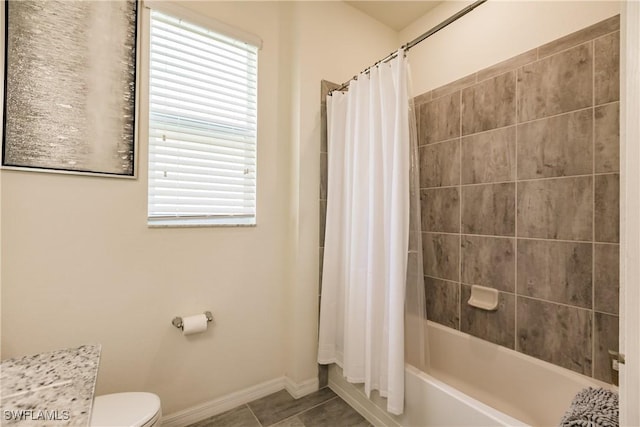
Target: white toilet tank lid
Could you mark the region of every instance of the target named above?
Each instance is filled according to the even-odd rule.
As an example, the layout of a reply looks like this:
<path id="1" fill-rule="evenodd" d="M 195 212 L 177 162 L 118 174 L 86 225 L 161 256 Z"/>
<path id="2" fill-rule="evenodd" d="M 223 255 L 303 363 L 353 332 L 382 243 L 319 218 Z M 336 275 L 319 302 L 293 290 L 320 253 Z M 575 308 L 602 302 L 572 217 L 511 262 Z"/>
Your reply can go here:
<path id="1" fill-rule="evenodd" d="M 137 427 L 144 426 L 155 417 L 159 414 L 161 406 L 159 397 L 155 394 L 143 392 L 126 392 L 103 395 L 95 397 L 93 407 L 90 426 L 135 426 Z"/>

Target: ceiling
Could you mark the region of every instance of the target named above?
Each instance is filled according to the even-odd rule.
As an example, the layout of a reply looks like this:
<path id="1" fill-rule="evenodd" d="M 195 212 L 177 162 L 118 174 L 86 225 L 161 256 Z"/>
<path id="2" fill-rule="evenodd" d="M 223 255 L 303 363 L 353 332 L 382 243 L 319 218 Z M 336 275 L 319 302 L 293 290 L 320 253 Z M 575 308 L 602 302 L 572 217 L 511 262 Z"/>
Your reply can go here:
<path id="1" fill-rule="evenodd" d="M 348 4 L 356 8 L 380 22 L 397 31 L 401 30 L 426 13 L 443 2 L 442 0 L 412 1 L 396 1 L 394 0 L 380 1 L 356 0 L 358 1 L 344 1 Z"/>

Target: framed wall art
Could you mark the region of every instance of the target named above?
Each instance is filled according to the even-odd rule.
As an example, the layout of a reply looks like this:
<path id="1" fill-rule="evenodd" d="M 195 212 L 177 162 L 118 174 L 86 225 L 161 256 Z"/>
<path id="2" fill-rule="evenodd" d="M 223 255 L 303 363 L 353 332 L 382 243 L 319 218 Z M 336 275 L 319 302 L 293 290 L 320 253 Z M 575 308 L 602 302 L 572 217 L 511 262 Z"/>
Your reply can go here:
<path id="1" fill-rule="evenodd" d="M 136 80 L 138 3 L 134 0 L 119 0 L 103 1 L 5 0 L 4 5 L 5 31 L 5 64 L 2 164 L 5 168 L 128 177 L 136 177 Z"/>

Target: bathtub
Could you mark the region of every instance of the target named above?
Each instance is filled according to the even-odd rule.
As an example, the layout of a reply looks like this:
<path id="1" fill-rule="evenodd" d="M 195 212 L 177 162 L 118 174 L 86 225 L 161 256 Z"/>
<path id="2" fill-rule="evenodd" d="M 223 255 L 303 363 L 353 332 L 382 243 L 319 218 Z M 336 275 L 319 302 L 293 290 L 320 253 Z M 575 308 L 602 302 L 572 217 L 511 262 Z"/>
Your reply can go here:
<path id="1" fill-rule="evenodd" d="M 556 426 L 576 393 L 585 387 L 592 386 L 613 387 L 604 383 L 514 351 L 428 321 L 429 352 L 431 367 L 429 375 L 407 364 L 405 371 L 405 412 L 400 416 L 392 416 L 385 411 L 386 402 L 374 392 L 368 400 L 361 386 L 346 383 L 338 366 L 331 366 L 329 372 L 329 386 L 339 395 L 376 426 Z"/>

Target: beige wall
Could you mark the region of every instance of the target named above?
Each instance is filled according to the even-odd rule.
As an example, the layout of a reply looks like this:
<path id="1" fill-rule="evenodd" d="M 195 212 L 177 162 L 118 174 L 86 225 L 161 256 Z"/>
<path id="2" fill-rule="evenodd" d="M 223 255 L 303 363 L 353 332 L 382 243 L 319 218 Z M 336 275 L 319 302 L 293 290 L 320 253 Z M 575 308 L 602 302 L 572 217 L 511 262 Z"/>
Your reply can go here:
<path id="1" fill-rule="evenodd" d="M 292 55 L 294 59 L 292 80 L 293 86 L 292 155 L 292 210 L 293 214 L 292 267 L 290 317 L 289 350 L 289 375 L 298 381 L 316 372 L 318 304 L 319 215 L 320 143 L 320 83 L 322 79 L 341 83 L 393 50 L 398 44 L 397 33 L 342 2 L 301 2 L 293 4 L 292 16 L 294 40 Z"/>
<path id="2" fill-rule="evenodd" d="M 181 2 L 183 6 L 260 36 L 265 42 L 259 57 L 258 227 L 252 228 L 195 228 L 149 229 L 146 224 L 146 134 L 141 132 L 138 180 L 127 180 L 27 172 L 3 171 L 1 183 L 2 283 L 2 358 L 98 342 L 103 346 L 97 393 L 147 389 L 160 395 L 166 415 L 285 374 L 298 383 L 316 377 L 318 254 L 319 96 L 321 78 L 343 81 L 397 45 L 397 34 L 342 3 L 216 2 Z M 185 338 L 169 323 L 174 316 L 196 313 L 212 309 L 216 323 L 204 334 Z"/>
<path id="3" fill-rule="evenodd" d="M 260 56 L 259 96 L 258 227 L 250 228 L 149 229 L 146 225 L 146 144 L 141 136 L 138 180 L 126 180 L 8 171 L 3 171 L 0 186 L 2 313 L 2 358 L 97 342 L 104 345 L 97 392 L 146 390 L 158 393 L 168 414 L 286 374 L 299 383 L 315 376 L 317 313 L 319 134 L 320 79 L 342 82 L 459 8 L 447 2 L 399 35 L 341 2 L 180 2 L 199 12 L 258 35 L 265 41 Z M 411 52 L 417 94 L 564 34 L 616 13 L 617 4 L 585 3 L 581 14 L 561 3 L 520 3 L 516 5 L 490 2 L 467 18 L 469 28 L 453 27 L 442 32 L 440 42 L 428 41 Z M 169 324 L 172 316 L 193 314 L 207 309 L 213 310 L 216 321 L 206 334 L 185 338 Z M 490 41 L 509 40 L 496 47 L 476 35 L 486 34 Z M 502 26 L 482 24 L 481 19 L 506 23 Z"/>
<path id="4" fill-rule="evenodd" d="M 282 375 L 285 370 L 284 350 L 287 307 L 283 295 L 286 289 L 288 264 L 281 254 L 287 250 L 288 223 L 284 207 L 288 202 L 288 139 L 283 139 L 277 123 L 289 112 L 286 102 L 282 102 L 277 81 L 281 71 L 279 31 L 280 11 L 273 3 L 197 3 L 189 5 L 200 12 L 261 35 L 265 44 L 260 54 L 258 224 L 256 228 L 225 228 L 149 229 L 146 224 L 146 197 L 147 161 L 146 133 L 141 125 L 138 180 L 129 180 L 4 171 L 2 185 L 3 358 L 95 342 L 103 345 L 97 392 L 102 393 L 129 390 L 147 390 L 160 394 L 166 414 Z M 216 323 L 206 334 L 185 338 L 169 323 L 174 316 L 197 313 L 212 309 Z"/>
<path id="5" fill-rule="evenodd" d="M 620 13 L 620 3 L 616 1 L 509 1 L 490 0 L 473 11 L 410 50 L 410 62 L 412 69 L 413 93 L 417 95 L 455 80 L 600 21 Z M 400 32 L 400 39 L 403 43 L 411 40 L 468 5 L 472 1 L 447 1 L 416 21 Z"/>

